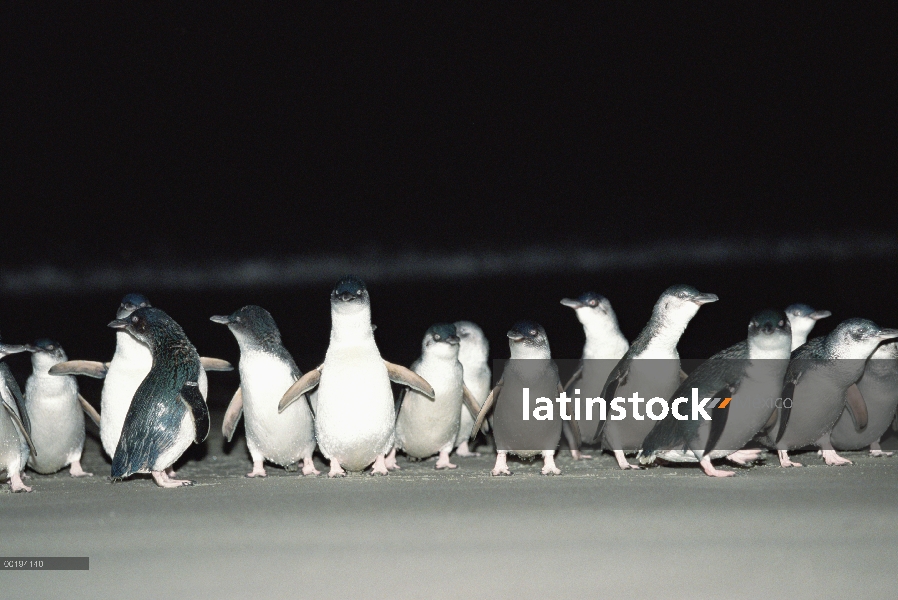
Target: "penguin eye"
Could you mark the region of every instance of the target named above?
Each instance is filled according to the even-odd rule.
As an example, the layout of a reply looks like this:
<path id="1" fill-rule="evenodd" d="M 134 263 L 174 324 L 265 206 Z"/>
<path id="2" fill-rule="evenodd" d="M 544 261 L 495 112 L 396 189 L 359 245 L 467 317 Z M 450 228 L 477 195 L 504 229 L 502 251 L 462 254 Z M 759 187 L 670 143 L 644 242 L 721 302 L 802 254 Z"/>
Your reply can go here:
<path id="1" fill-rule="evenodd" d="M 139 320 L 137 316 L 133 316 L 131 320 L 132 320 L 132 322 L 136 324 L 138 321 Z"/>
<path id="2" fill-rule="evenodd" d="M 53 345 L 49 345 L 48 344 L 47 349 L 51 351 L 55 349 L 55 346 Z"/>
<path id="3" fill-rule="evenodd" d="M 239 316 L 238 316 L 234 318 L 236 322 L 241 322 L 242 320 L 243 319 Z"/>
<path id="4" fill-rule="evenodd" d="M 438 334 L 434 334 L 433 339 L 437 341 L 441 339 L 441 336 Z"/>
<path id="5" fill-rule="evenodd" d="M 778 323 L 779 328 L 784 326 L 784 322 L 785 321 L 781 320 Z"/>
<path id="6" fill-rule="evenodd" d="M 147 306 L 146 302 L 142 302 L 140 305 L 141 309 L 142 308 Z"/>
<path id="7" fill-rule="evenodd" d="M 535 330 L 530 330 L 530 335 L 535 337 L 536 336 L 538 332 Z"/>
<path id="8" fill-rule="evenodd" d="M 597 301 L 595 299 L 591 299 L 589 302 L 590 307 L 591 306 L 595 306 L 597 305 Z"/>

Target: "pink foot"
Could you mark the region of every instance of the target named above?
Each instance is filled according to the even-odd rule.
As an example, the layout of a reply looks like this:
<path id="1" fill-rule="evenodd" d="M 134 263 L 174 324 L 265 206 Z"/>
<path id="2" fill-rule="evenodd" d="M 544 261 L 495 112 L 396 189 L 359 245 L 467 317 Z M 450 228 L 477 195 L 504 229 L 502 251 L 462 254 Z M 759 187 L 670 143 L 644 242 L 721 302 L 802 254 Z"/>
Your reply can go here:
<path id="1" fill-rule="evenodd" d="M 786 450 L 778 450 L 778 455 L 781 466 L 785 468 L 790 467 L 801 467 L 803 464 L 791 461 Z"/>
<path id="2" fill-rule="evenodd" d="M 72 461 L 70 468 L 70 477 L 92 477 L 93 473 L 86 472 L 81 468 L 80 460 Z"/>
<path id="3" fill-rule="evenodd" d="M 320 471 L 316 469 L 312 457 L 308 457 L 303 459 L 302 476 L 313 475 L 320 475 Z"/>
<path id="4" fill-rule="evenodd" d="M 175 471 L 173 467 L 169 467 L 169 468 L 165 470 L 166 475 L 171 479 L 173 479 L 177 476 L 177 472 Z"/>
<path id="5" fill-rule="evenodd" d="M 370 475 L 388 475 L 388 470 L 386 466 L 385 457 L 379 454 L 371 468 Z"/>
<path id="6" fill-rule="evenodd" d="M 10 486 L 12 493 L 26 492 L 32 492 L 32 488 L 23 484 L 20 473 L 14 473 L 10 475 L 9 480 Z"/>
<path id="7" fill-rule="evenodd" d="M 560 469 L 558 469 L 554 461 L 554 451 L 550 452 L 543 452 L 544 465 L 541 471 L 541 475 L 560 475 L 561 473 Z"/>
<path id="8" fill-rule="evenodd" d="M 621 469 L 625 470 L 630 469 L 636 470 L 640 470 L 643 468 L 637 465 L 628 463 L 625 456 L 624 452 L 620 450 L 615 450 L 614 453 L 618 464 Z"/>
<path id="9" fill-rule="evenodd" d="M 339 463 L 336 459 L 330 459 L 330 470 L 328 474 L 329 478 L 341 477 L 345 477 L 346 473 L 344 469 L 343 470 Z"/>
<path id="10" fill-rule="evenodd" d="M 194 485 L 197 482 L 190 480 L 179 480 L 170 478 L 165 471 L 152 471 L 152 476 L 157 486 L 164 488 L 174 488 L 190 486 Z"/>
<path id="11" fill-rule="evenodd" d="M 439 457 L 435 466 L 436 470 L 447 469 L 456 469 L 458 466 L 450 462 L 448 450 L 440 450 Z"/>
<path id="12" fill-rule="evenodd" d="M 264 468 L 262 460 L 258 460 L 253 462 L 253 470 L 249 473 L 246 474 L 246 477 L 251 478 L 262 478 L 267 477 L 267 473 Z"/>
<path id="13" fill-rule="evenodd" d="M 838 455 L 835 450 L 822 450 L 822 455 L 824 460 L 827 465 L 833 466 L 837 466 L 853 464 L 850 460 L 844 458 Z"/>
<path id="14" fill-rule="evenodd" d="M 583 454 L 582 451 L 571 449 L 571 455 L 574 461 L 585 459 L 590 459 L 594 457 L 591 455 Z"/>
<path id="15" fill-rule="evenodd" d="M 892 456 L 895 452 L 887 451 L 882 451 L 879 442 L 875 442 L 870 445 L 870 455 L 874 457 L 887 457 Z"/>
<path id="16" fill-rule="evenodd" d="M 705 474 L 712 477 L 728 477 L 735 476 L 735 472 L 729 471 L 719 470 L 714 467 L 709 456 L 705 454 L 699 463 Z"/>
<path id="17" fill-rule="evenodd" d="M 462 457 L 476 457 L 480 456 L 480 453 L 471 451 L 467 441 L 463 441 L 458 447 L 455 452 L 457 456 Z"/>
<path id="18" fill-rule="evenodd" d="M 388 470 L 401 470 L 401 467 L 397 464 L 396 457 L 396 449 L 395 446 L 387 456 L 385 460 L 385 465 Z"/>
<path id="19" fill-rule="evenodd" d="M 507 466 L 507 453 L 500 451 L 497 453 L 497 457 L 495 465 L 491 472 L 491 476 L 511 476 L 512 474 Z"/>
<path id="20" fill-rule="evenodd" d="M 725 458 L 739 465 L 748 465 L 760 459 L 762 453 L 762 449 L 743 449 L 732 453 Z"/>

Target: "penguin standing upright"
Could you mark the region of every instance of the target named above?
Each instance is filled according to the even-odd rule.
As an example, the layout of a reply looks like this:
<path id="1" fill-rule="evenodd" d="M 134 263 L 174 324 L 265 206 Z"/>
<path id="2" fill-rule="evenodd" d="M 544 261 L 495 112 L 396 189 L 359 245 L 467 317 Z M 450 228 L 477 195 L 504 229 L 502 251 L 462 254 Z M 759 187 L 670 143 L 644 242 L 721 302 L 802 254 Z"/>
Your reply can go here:
<path id="1" fill-rule="evenodd" d="M 111 322 L 109 327 L 127 331 L 150 349 L 152 356 L 152 367 L 137 389 L 128 409 L 112 464 L 112 479 L 120 479 L 135 473 L 150 473 L 158 486 L 168 488 L 194 485 L 194 481 L 173 479 L 166 472 L 193 442 L 201 443 L 206 439 L 209 429 L 209 413 L 205 400 L 199 391 L 200 357 L 178 324 L 159 308 L 145 307 L 136 310 L 128 316 Z"/>
<path id="2" fill-rule="evenodd" d="M 459 321 L 454 324 L 459 338 L 459 354 L 458 358 L 463 368 L 463 378 L 465 386 L 469 389 L 478 405 L 482 407 L 491 388 L 491 371 L 489 365 L 489 343 L 481 328 L 471 321 Z M 462 457 L 479 456 L 479 453 L 472 451 L 468 441 L 477 413 L 473 413 L 467 404 L 461 407 L 459 432 L 455 440 L 456 454 Z"/>
<path id="3" fill-rule="evenodd" d="M 304 375 L 286 391 L 279 404 L 280 412 L 318 386 L 318 398 L 315 410 L 315 430 L 319 449 L 330 462 L 329 477 L 346 476 L 346 470 L 361 471 L 373 463 L 372 474 L 384 475 L 388 473 L 385 456 L 393 446 L 396 414 L 391 380 L 433 397 L 433 389 L 426 381 L 408 369 L 382 360 L 374 338 L 369 294 L 363 282 L 358 277 L 346 276 L 337 283 L 330 296 L 332 324 L 330 341 L 323 364 Z"/>
<path id="4" fill-rule="evenodd" d="M 551 351 L 545 330 L 538 324 L 532 321 L 522 321 L 515 324 L 508 333 L 511 359 L 507 362 L 501 378 L 489 395 L 478 416 L 471 434 L 475 435 L 489 413 L 493 410 L 493 434 L 497 451 L 497 458 L 491 476 L 512 475 L 507 466 L 507 457 L 509 453 L 525 458 L 531 458 L 541 454 L 545 463 L 540 473 L 547 475 L 561 474 L 554 461 L 554 455 L 562 433 L 562 414 L 554 419 L 551 400 L 563 392 L 556 365 L 551 359 Z M 547 418 L 530 418 L 527 411 L 527 419 L 522 418 L 522 400 L 527 397 L 533 399 L 546 398 L 550 400 Z M 576 441 L 579 446 L 579 429 L 575 420 L 570 420 Z"/>
<path id="5" fill-rule="evenodd" d="M 673 285 L 665 291 L 654 306 L 650 320 L 608 377 L 600 397 L 611 403 L 615 397 L 632 398 L 631 394 L 639 394 L 642 400 L 646 401 L 654 397 L 669 398 L 685 378 L 682 374 L 677 345 L 686 328 L 701 306 L 719 300 L 715 294 L 702 293 L 689 285 Z M 593 442 L 601 440 L 603 448 L 614 452 L 620 469 L 637 469 L 641 467 L 627 463 L 625 453 L 638 451 L 655 423 L 639 411 L 638 401 L 632 401 L 632 410 L 627 411 L 626 417 L 616 420 L 612 414 L 610 419 L 599 423 Z"/>
<path id="6" fill-rule="evenodd" d="M 212 316 L 211 321 L 227 325 L 237 340 L 240 350 L 240 385 L 227 410 L 223 425 L 223 434 L 230 441 L 242 413 L 244 416 L 247 444 L 253 463 L 253 469 L 246 477 L 266 477 L 263 461 L 267 460 L 284 467 L 289 467 L 303 460 L 303 475 L 320 474 L 315 468 L 312 456 L 315 446 L 313 417 L 307 402 L 295 403 L 282 413 L 278 414 L 278 404 L 285 390 L 302 376 L 289 352 L 283 346 L 279 330 L 271 314 L 260 306 L 248 305 L 227 316 Z"/>
<path id="7" fill-rule="evenodd" d="M 32 355 L 33 372 L 26 382 L 25 395 L 26 408 L 31 424 L 31 437 L 38 454 L 29 458 L 28 465 L 40 474 L 51 474 L 70 464 L 69 474 L 73 477 L 93 476 L 82 469 L 80 462 L 85 440 L 85 422 L 82 403 L 78 390 L 77 382 L 74 376 L 61 377 L 50 375 L 48 371 L 53 366 L 67 360 L 67 356 L 58 342 L 42 338 L 26 348 Z"/>
<path id="8" fill-rule="evenodd" d="M 31 492 L 32 488 L 23 483 L 22 476 L 29 457 L 36 454 L 30 435 L 30 423 L 21 390 L 19 386 L 5 362 L 0 362 L 0 414 L 0 472 L 5 472 L 12 492 Z M 4 344 L 0 343 L 0 359 L 12 354 L 27 351 L 25 346 Z"/>

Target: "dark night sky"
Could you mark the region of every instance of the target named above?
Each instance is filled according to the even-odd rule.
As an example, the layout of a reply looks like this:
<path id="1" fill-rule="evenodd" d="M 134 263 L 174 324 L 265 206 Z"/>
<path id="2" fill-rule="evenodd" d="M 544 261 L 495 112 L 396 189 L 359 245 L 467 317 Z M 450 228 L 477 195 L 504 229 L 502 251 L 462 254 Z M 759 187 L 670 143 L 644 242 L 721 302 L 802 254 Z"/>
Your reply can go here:
<path id="1" fill-rule="evenodd" d="M 590 247 L 757 237 L 779 239 L 807 235 L 895 235 L 897 79 L 893 17 L 886 4 L 606 4 L 585 8 L 562 4 L 385 3 L 288 6 L 137 3 L 13 3 L 2 10 L 3 211 L 0 268 L 202 264 L 245 258 L 404 251 L 508 250 L 538 244 Z M 720 288 L 758 292 L 747 279 L 766 271 L 763 265 L 735 273 L 729 269 L 644 273 L 598 283 L 586 276 L 519 283 L 467 281 L 460 289 L 445 281 L 426 292 L 444 300 L 445 318 L 416 307 L 415 323 L 395 346 L 413 358 L 426 323 L 480 312 L 497 344 L 510 321 L 548 311 L 541 302 L 597 287 L 617 304 L 612 292 L 635 306 L 618 308 L 629 337 L 635 336 L 656 296 L 676 276 L 722 294 Z M 782 265 L 761 278 L 764 301 L 784 303 L 803 289 L 871 316 L 894 314 L 894 284 L 884 288 L 881 278 L 892 279 L 895 260 L 873 264 L 810 264 L 804 289 Z M 64 319 L 45 317 L 59 306 L 93 307 L 99 299 L 2 297 L 4 334 L 34 336 L 28 322 L 58 328 Z M 197 315 L 234 310 L 240 301 L 282 307 L 279 323 L 293 305 L 284 293 L 244 290 L 190 307 Z M 393 308 L 410 284 L 381 290 L 382 297 L 380 322 L 394 320 Z M 117 305 L 119 292 L 104 295 L 91 328 Z M 328 327 L 325 298 L 299 306 L 321 312 L 318 338 Z M 742 331 L 754 298 L 727 316 Z M 165 292 L 168 312 L 178 313 L 177 290 Z M 716 340 L 692 347 L 699 356 L 715 351 Z M 830 278 L 840 291 L 827 297 L 824 283 Z M 561 344 L 576 356 L 579 339 Z M 322 348 L 304 354 L 306 368 Z M 563 311 L 544 319 L 574 319 Z M 325 294 L 328 286 L 302 292 Z"/>

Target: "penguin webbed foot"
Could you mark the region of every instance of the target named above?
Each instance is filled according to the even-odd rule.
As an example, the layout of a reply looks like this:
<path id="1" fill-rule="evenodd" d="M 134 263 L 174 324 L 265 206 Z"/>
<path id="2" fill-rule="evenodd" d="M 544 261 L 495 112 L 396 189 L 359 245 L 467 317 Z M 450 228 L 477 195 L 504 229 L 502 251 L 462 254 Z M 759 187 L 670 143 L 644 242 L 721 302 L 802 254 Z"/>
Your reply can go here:
<path id="1" fill-rule="evenodd" d="M 838 455 L 835 450 L 831 449 L 824 449 L 822 452 L 822 456 L 826 464 L 830 466 L 840 466 L 853 464 L 853 462 Z"/>
<path id="2" fill-rule="evenodd" d="M 389 472 L 386 466 L 385 455 L 378 455 L 372 466 L 370 471 L 370 475 L 375 476 L 381 476 L 388 475 Z"/>
<path id="3" fill-rule="evenodd" d="M 543 452 L 544 467 L 540 470 L 542 475 L 560 475 L 561 473 L 560 469 L 558 469 L 554 461 L 554 452 L 552 451 Z"/>
<path id="4" fill-rule="evenodd" d="M 385 465 L 388 470 L 401 470 L 401 468 L 398 464 L 396 458 L 396 448 L 394 447 L 386 457 L 385 460 Z"/>
<path id="5" fill-rule="evenodd" d="M 445 469 L 454 469 L 458 468 L 458 465 L 451 463 L 449 456 L 449 451 L 441 450 L 437 461 L 434 469 L 440 470 Z"/>
<path id="6" fill-rule="evenodd" d="M 84 471 L 79 461 L 72 461 L 69 472 L 70 476 L 74 478 L 87 477 L 93 477 L 93 473 L 87 472 Z"/>
<path id="7" fill-rule="evenodd" d="M 740 466 L 747 467 L 751 466 L 755 462 L 762 459 L 762 449 L 758 448 L 759 449 L 741 449 L 726 456 L 726 459 Z"/>
<path id="8" fill-rule="evenodd" d="M 250 478 L 263 478 L 267 477 L 267 471 L 264 469 L 263 460 L 253 461 L 253 470 L 245 475 L 245 477 Z"/>
<path id="9" fill-rule="evenodd" d="M 800 467 L 803 465 L 797 462 L 791 461 L 788 455 L 788 451 L 783 450 L 779 450 L 778 455 L 781 467 L 785 468 L 792 467 Z"/>
<path id="10" fill-rule="evenodd" d="M 498 451 L 495 465 L 491 472 L 491 476 L 511 476 L 512 472 L 507 468 L 507 452 L 503 451 Z"/>
<path id="11" fill-rule="evenodd" d="M 617 462 L 620 469 L 625 470 L 642 470 L 643 467 L 638 465 L 629 463 L 626 458 L 624 452 L 620 450 L 614 450 L 614 454 Z"/>
<path id="12" fill-rule="evenodd" d="M 579 450 L 571 449 L 571 456 L 573 460 L 578 461 L 576 460 L 592 459 L 593 457 L 592 455 L 584 454 Z"/>
<path id="13" fill-rule="evenodd" d="M 311 475 L 316 476 L 322 473 L 316 469 L 313 459 L 310 457 L 303 459 L 302 475 L 305 476 Z"/>
<path id="14" fill-rule="evenodd" d="M 478 457 L 482 454 L 478 452 L 471 451 L 468 442 L 464 441 L 457 447 L 455 452 L 456 456 L 463 457 Z"/>
<path id="15" fill-rule="evenodd" d="M 16 473 L 9 476 L 9 482 L 11 493 L 29 493 L 34 490 L 30 487 L 25 485 L 22 481 L 22 474 Z"/>
<path id="16" fill-rule="evenodd" d="M 196 481 L 192 480 L 179 480 L 170 478 L 165 471 L 153 471 L 152 476 L 157 486 L 164 488 L 175 488 L 192 486 L 196 484 Z"/>
<path id="17" fill-rule="evenodd" d="M 735 472 L 716 469 L 712 463 L 709 455 L 705 454 L 699 462 L 700 466 L 706 475 L 713 477 L 730 477 L 735 476 Z"/>

